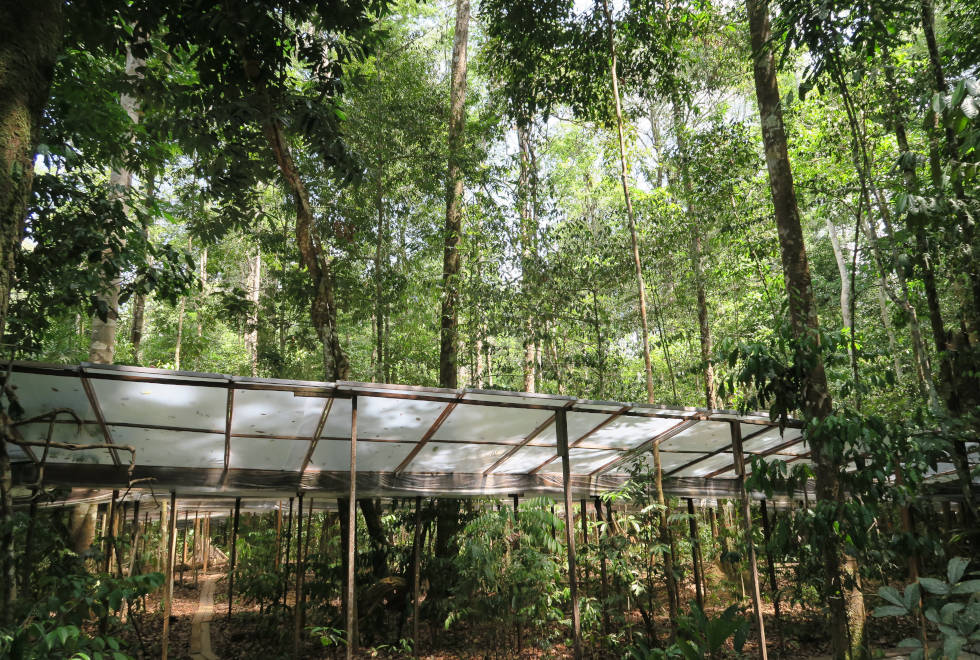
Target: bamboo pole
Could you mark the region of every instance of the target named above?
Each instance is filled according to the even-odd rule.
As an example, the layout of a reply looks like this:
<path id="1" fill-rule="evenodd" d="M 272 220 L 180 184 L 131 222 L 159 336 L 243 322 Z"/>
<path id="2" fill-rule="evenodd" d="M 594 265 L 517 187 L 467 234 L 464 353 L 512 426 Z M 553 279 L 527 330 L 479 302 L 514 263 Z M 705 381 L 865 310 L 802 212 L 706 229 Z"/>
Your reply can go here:
<path id="1" fill-rule="evenodd" d="M 180 581 L 183 586 L 184 580 L 184 573 L 187 561 L 187 546 L 188 524 L 189 513 L 186 509 L 184 518 L 185 522 L 183 532 L 182 548 L 181 557 Z"/>
<path id="2" fill-rule="evenodd" d="M 573 503 L 570 480 L 570 468 L 568 442 L 566 410 L 561 408 L 556 411 L 556 428 L 558 451 L 562 461 L 562 479 L 564 495 L 565 517 L 565 531 L 568 560 L 568 571 L 571 603 L 573 646 L 573 657 L 577 660 L 582 660 L 582 645 L 579 607 L 577 596 L 573 510 Z"/>
<path id="3" fill-rule="evenodd" d="M 172 608 L 174 573 L 174 563 L 176 552 L 176 492 L 171 490 L 167 543 L 167 553 L 164 592 L 164 611 L 163 626 L 161 638 L 161 656 L 163 660 L 167 660 L 168 656 L 169 632 L 169 625 Z"/>

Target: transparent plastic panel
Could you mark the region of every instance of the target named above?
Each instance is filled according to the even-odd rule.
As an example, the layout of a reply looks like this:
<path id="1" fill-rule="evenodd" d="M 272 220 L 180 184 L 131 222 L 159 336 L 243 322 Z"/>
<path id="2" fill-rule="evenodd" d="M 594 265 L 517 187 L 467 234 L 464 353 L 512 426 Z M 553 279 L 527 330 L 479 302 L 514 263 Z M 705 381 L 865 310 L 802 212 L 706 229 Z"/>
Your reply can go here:
<path id="1" fill-rule="evenodd" d="M 76 425 L 59 423 L 54 426 L 52 441 L 69 444 L 103 444 L 105 440 L 99 427 L 93 424 Z M 103 464 L 112 464 L 112 457 L 107 449 L 73 450 L 50 448 L 46 462 L 53 463 Z M 24 440 L 42 443 L 46 441 L 49 425 L 45 423 L 33 423 L 20 426 L 19 430 Z M 119 455 L 121 463 L 128 464 L 130 455 L 128 451 L 120 451 Z M 30 447 L 35 456 L 40 460 L 44 451 L 44 447 Z M 115 444 L 126 444 L 114 437 Z M 16 446 L 8 444 L 8 451 Z"/>
<path id="2" fill-rule="evenodd" d="M 429 442 L 424 447 L 406 468 L 406 472 L 469 473 L 482 473 L 502 456 L 513 448 L 504 445 L 486 444 L 474 445 L 450 443 Z"/>
<path id="3" fill-rule="evenodd" d="M 302 464 L 311 442 L 298 440 L 263 438 L 232 438 L 229 464 L 231 468 L 297 471 L 301 469 Z"/>
<path id="4" fill-rule="evenodd" d="M 352 408 L 350 399 L 336 398 L 333 402 L 331 409 L 321 434 L 321 438 L 349 439 L 351 432 L 351 412 Z"/>
<path id="5" fill-rule="evenodd" d="M 799 432 L 794 429 L 787 429 L 785 435 L 781 434 L 777 426 L 767 429 L 754 428 L 753 432 L 764 430 L 762 434 L 746 439 L 745 427 L 750 425 L 743 425 L 743 451 L 747 453 L 756 453 L 763 452 L 780 445 L 790 440 L 795 437 L 799 437 Z"/>
<path id="6" fill-rule="evenodd" d="M 124 423 L 179 427 L 224 434 L 227 403 L 227 389 L 219 387 L 180 385 L 92 379 L 90 381 L 107 423 Z"/>
<path id="7" fill-rule="evenodd" d="M 588 475 L 623 453 L 614 450 L 586 449 L 570 448 L 569 456 L 570 473 L 574 475 Z M 542 469 L 541 473 L 562 473 L 562 462 L 559 458 Z"/>
<path id="8" fill-rule="evenodd" d="M 680 420 L 667 418 L 630 416 L 620 416 L 588 437 L 584 443 L 593 446 L 626 449 L 635 447 L 659 435 L 680 422 Z"/>
<path id="9" fill-rule="evenodd" d="M 440 402 L 362 396 L 358 398 L 358 439 L 389 439 L 415 442 L 422 438 L 448 404 Z"/>
<path id="10" fill-rule="evenodd" d="M 224 468 L 224 435 L 215 433 L 180 432 L 176 431 L 110 426 L 110 431 L 116 444 L 128 444 L 136 448 L 136 461 L 138 465 L 202 468 Z M 128 452 L 120 455 L 121 462 L 128 462 Z"/>
<path id="11" fill-rule="evenodd" d="M 317 423 L 329 399 L 316 397 L 296 396 L 290 391 L 262 390 L 236 390 L 234 396 L 232 427 L 232 434 L 266 435 L 290 437 L 295 436 L 312 438 Z"/>
<path id="12" fill-rule="evenodd" d="M 725 422 L 705 421 L 698 421 L 692 426 L 683 430 L 660 445 L 661 450 L 697 451 L 710 452 L 722 448 L 731 444 L 731 429 L 729 424 Z"/>
<path id="13" fill-rule="evenodd" d="M 398 443 L 359 441 L 357 445 L 357 472 L 392 472 L 413 449 L 415 443 Z M 320 440 L 313 455 L 309 468 L 314 470 L 348 472 L 350 464 L 350 442 L 337 440 Z"/>
<path id="14" fill-rule="evenodd" d="M 554 412 L 547 410 L 504 408 L 476 405 L 468 405 L 459 403 L 434 435 L 433 440 L 451 440 L 518 444 Z"/>
<path id="15" fill-rule="evenodd" d="M 568 431 L 568 439 L 570 444 L 575 442 L 597 426 L 610 418 L 609 414 L 595 413 L 567 412 L 566 416 Z M 555 426 L 553 422 L 532 441 L 534 445 L 547 445 L 557 447 L 557 438 Z M 597 434 L 591 434 L 584 442 L 589 445 L 593 445 Z M 601 445 L 603 443 L 595 443 Z"/>
<path id="16" fill-rule="evenodd" d="M 684 469 L 672 476 L 679 477 L 702 477 L 723 468 L 732 467 L 734 460 L 734 454 L 723 452 L 699 462 L 689 467 Z"/>
<path id="17" fill-rule="evenodd" d="M 11 376 L 11 383 L 15 390 L 20 404 L 25 410 L 25 419 L 46 413 L 56 408 L 70 408 L 84 420 L 94 420 L 95 416 L 88 401 L 80 379 L 74 377 L 23 373 L 12 371 Z"/>
<path id="18" fill-rule="evenodd" d="M 520 449 L 506 461 L 493 471 L 494 473 L 513 474 L 526 474 L 533 470 L 550 458 L 554 457 L 557 451 L 555 447 L 537 447 L 528 445 Z"/>
<path id="19" fill-rule="evenodd" d="M 704 455 L 697 453 L 681 453 L 665 451 L 661 448 L 660 452 L 661 466 L 664 473 L 668 472 L 693 461 Z M 647 451 L 642 453 L 641 457 L 646 468 L 650 470 L 654 470 L 654 459 L 651 451 Z M 633 460 L 632 458 L 612 473 L 628 473 Z"/>

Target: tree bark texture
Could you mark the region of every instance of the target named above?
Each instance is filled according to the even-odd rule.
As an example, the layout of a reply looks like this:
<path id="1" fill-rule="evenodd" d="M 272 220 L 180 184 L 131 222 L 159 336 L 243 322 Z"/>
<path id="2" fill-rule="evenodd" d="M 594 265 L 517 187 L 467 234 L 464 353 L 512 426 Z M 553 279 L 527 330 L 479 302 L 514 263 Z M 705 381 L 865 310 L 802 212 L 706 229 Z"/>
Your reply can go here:
<path id="1" fill-rule="evenodd" d="M 440 387 L 458 388 L 458 321 L 460 256 L 459 250 L 462 228 L 461 210 L 463 194 L 463 179 L 460 161 L 464 140 L 468 29 L 470 16 L 470 0 L 456 0 L 455 31 L 451 70 L 450 111 L 448 134 L 448 145 L 449 151 L 446 184 L 446 218 L 444 236 L 443 288 L 441 306 L 440 351 Z"/>
<path id="2" fill-rule="evenodd" d="M 534 277 L 533 268 L 534 257 L 536 250 L 537 223 L 535 185 L 536 174 L 530 125 L 519 122 L 517 128 L 519 150 L 518 209 L 520 218 L 519 239 L 521 256 L 523 301 L 526 306 L 523 343 L 523 391 L 531 393 L 535 392 L 535 378 L 536 374 L 535 351 L 536 324 L 532 312 L 534 303 L 529 291 L 531 281 Z"/>
<path id="3" fill-rule="evenodd" d="M 768 0 L 746 0 L 753 60 L 753 71 L 765 153 L 789 306 L 791 326 L 796 337 L 812 354 L 804 356 L 810 365 L 804 393 L 805 416 L 821 421 L 832 413 L 832 404 L 822 359 L 818 352 L 819 326 L 782 116 L 774 55 L 769 48 L 770 32 Z M 844 602 L 842 545 L 840 539 L 828 538 L 822 542 L 825 580 L 833 592 L 830 602 L 831 651 L 834 658 L 849 658 L 861 655 L 863 644 L 863 621 L 849 621 L 848 611 L 856 613 L 857 605 L 853 596 Z M 841 495 L 836 458 L 814 438 L 810 439 L 815 468 L 817 499 L 839 503 Z"/>

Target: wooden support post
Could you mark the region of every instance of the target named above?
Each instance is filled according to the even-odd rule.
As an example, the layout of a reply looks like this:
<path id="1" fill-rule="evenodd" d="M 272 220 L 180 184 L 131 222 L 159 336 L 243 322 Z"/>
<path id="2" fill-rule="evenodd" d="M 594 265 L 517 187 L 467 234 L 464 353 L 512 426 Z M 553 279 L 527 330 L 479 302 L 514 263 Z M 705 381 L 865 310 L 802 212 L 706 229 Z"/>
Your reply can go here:
<path id="1" fill-rule="evenodd" d="M 415 501 L 415 524 L 413 540 L 413 584 L 412 588 L 413 608 L 413 650 L 417 656 L 419 649 L 418 647 L 421 641 L 419 629 L 420 629 L 420 576 L 421 534 L 422 519 L 421 518 L 421 504 L 422 500 L 421 496 L 416 496 Z"/>
<path id="2" fill-rule="evenodd" d="M 113 490 L 111 499 L 108 504 L 106 515 L 104 519 L 105 550 L 103 571 L 108 574 L 111 573 L 113 551 L 115 542 L 114 533 L 114 520 L 116 513 L 119 490 Z"/>
<path id="3" fill-rule="evenodd" d="M 519 494 L 512 494 L 513 504 L 513 508 L 515 516 L 515 521 L 518 513 L 519 503 Z"/>
<path id="4" fill-rule="evenodd" d="M 602 501 L 600 497 L 596 496 L 594 500 L 594 504 L 596 511 L 597 521 L 600 525 L 600 531 L 597 538 L 597 545 L 600 557 L 600 609 L 602 613 L 602 629 L 604 637 L 608 635 L 610 630 L 610 624 L 609 615 L 607 609 L 607 571 L 605 551 L 602 540 L 607 534 L 608 530 L 606 525 L 602 525 L 603 521 Z"/>
<path id="5" fill-rule="evenodd" d="M 230 568 L 228 582 L 229 582 L 228 603 L 228 618 L 230 619 L 232 611 L 234 588 L 234 579 L 237 556 L 237 540 L 239 528 L 241 498 L 237 497 L 235 502 L 235 506 L 230 553 Z"/>
<path id="6" fill-rule="evenodd" d="M 745 485 L 745 466 L 742 446 L 741 427 L 739 421 L 731 421 L 730 424 L 735 468 L 737 476 L 737 484 L 742 511 L 742 520 L 745 534 L 749 565 L 752 583 L 752 599 L 754 612 L 758 629 L 760 649 L 758 657 L 764 660 L 768 659 L 765 628 L 761 605 L 761 595 L 756 555 L 753 541 L 751 509 Z"/>
<path id="7" fill-rule="evenodd" d="M 297 560 L 296 577 L 294 619 L 294 657 L 300 658 L 301 653 L 302 638 L 303 580 L 304 575 L 303 552 L 303 509 L 304 493 L 300 491 L 297 497 L 298 504 L 297 525 Z"/>
<path id="8" fill-rule="evenodd" d="M 161 638 L 161 656 L 163 660 L 167 660 L 168 656 L 169 632 L 169 626 L 172 609 L 174 574 L 174 563 L 176 552 L 176 491 L 171 491 L 167 541 L 167 553 L 164 590 L 164 611 L 163 626 Z"/>
<path id="9" fill-rule="evenodd" d="M 698 534 L 698 529 L 695 510 L 692 498 L 687 498 L 687 509 L 689 522 L 692 562 L 697 604 L 703 611 L 704 605 L 704 594 L 702 584 L 702 568 L 700 565 L 700 544 Z"/>
<path id="10" fill-rule="evenodd" d="M 180 581 L 183 586 L 184 580 L 184 572 L 187 561 L 187 538 L 189 529 L 188 525 L 189 517 L 189 512 L 185 510 L 184 522 L 185 522 L 183 531 L 182 540 L 181 565 L 180 572 Z"/>
<path id="11" fill-rule="evenodd" d="M 134 503 L 134 509 L 130 543 L 130 555 L 128 575 L 133 576 L 137 570 L 138 554 L 138 547 L 140 539 L 139 534 L 140 527 L 139 518 L 139 506 L 140 502 L 137 498 Z"/>
<path id="12" fill-rule="evenodd" d="M 588 532 L 588 513 L 586 500 L 582 499 L 580 502 L 580 513 L 583 542 L 583 548 L 587 548 L 589 543 Z M 584 573 L 583 588 L 586 588 L 590 579 L 589 562 L 585 561 L 583 564 Z"/>
<path id="13" fill-rule="evenodd" d="M 194 581 L 195 589 L 198 585 L 198 580 L 200 557 L 200 523 L 199 512 L 195 510 L 195 516 L 192 543 L 192 554 L 194 566 Z"/>
<path id="14" fill-rule="evenodd" d="M 564 495 L 566 540 L 568 560 L 568 570 L 572 615 L 573 657 L 577 660 L 582 660 L 582 647 L 579 606 L 577 598 L 577 586 L 575 558 L 575 540 L 573 514 L 573 502 L 570 480 L 570 469 L 566 411 L 563 407 L 556 411 L 555 421 L 558 450 L 562 463 L 562 479 Z"/>
<path id="15" fill-rule="evenodd" d="M 357 428 L 357 407 L 358 399 L 355 393 L 351 399 L 351 427 L 348 510 L 347 566 L 346 585 L 346 634 L 347 638 L 346 653 L 347 660 L 352 660 L 356 651 L 357 643 L 355 632 L 356 614 L 355 583 L 356 539 L 356 474 Z"/>
<path id="16" fill-rule="evenodd" d="M 205 576 L 208 574 L 209 566 L 211 540 L 210 535 L 210 513 L 206 513 L 202 523 L 202 548 L 203 552 L 202 565 L 202 569 Z"/>
<path id="17" fill-rule="evenodd" d="M 770 546 L 771 540 L 771 529 L 766 498 L 761 501 L 761 509 L 764 539 L 766 544 L 766 550 L 767 568 L 771 591 L 777 632 L 780 638 L 779 648 L 782 649 L 782 634 L 781 615 L 777 577 L 775 570 L 775 566 Z"/>
<path id="18" fill-rule="evenodd" d="M 282 603 L 285 608 L 287 598 L 290 568 L 290 556 L 293 514 L 293 509 L 294 497 L 289 497 L 289 509 L 287 519 L 287 524 L 285 538 L 285 553 L 283 559 L 282 592 Z"/>
<path id="19" fill-rule="evenodd" d="M 275 562 L 275 569 L 278 574 L 280 566 L 281 539 L 282 527 L 282 501 L 279 499 L 276 509 L 276 541 L 277 539 Z"/>

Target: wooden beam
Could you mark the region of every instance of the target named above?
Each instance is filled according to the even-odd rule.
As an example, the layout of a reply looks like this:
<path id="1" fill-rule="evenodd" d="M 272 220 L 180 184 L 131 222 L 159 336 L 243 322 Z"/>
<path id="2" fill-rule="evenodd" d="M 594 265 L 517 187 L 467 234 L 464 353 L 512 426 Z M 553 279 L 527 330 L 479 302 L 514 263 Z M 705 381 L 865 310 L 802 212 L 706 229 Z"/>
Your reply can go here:
<path id="1" fill-rule="evenodd" d="M 784 449 L 801 443 L 803 439 L 801 435 L 791 440 L 778 445 L 762 452 L 752 453 L 753 456 L 764 457 L 777 453 Z M 702 477 L 706 479 L 712 479 L 723 473 L 734 470 L 737 472 L 733 461 L 733 465 L 724 467 L 716 470 Z M 802 456 L 798 456 L 786 462 L 793 462 Z"/>
<path id="2" fill-rule="evenodd" d="M 224 435 L 224 457 L 223 464 L 224 474 L 221 482 L 225 483 L 230 465 L 231 447 L 232 427 L 235 391 L 234 386 L 230 384 L 228 389 L 226 401 L 226 413 Z"/>
<path id="3" fill-rule="evenodd" d="M 310 441 L 310 445 L 302 463 L 299 475 L 300 483 L 311 461 L 324 427 L 331 411 L 334 398 L 330 397 L 326 401 Z"/>
<path id="4" fill-rule="evenodd" d="M 620 464 L 632 458 L 657 445 L 692 426 L 697 422 L 702 420 L 688 418 L 677 423 L 666 430 L 651 438 L 625 454 L 616 458 L 590 473 L 589 477 L 596 477 L 616 467 Z"/>
<path id="5" fill-rule="evenodd" d="M 356 609 L 355 584 L 355 564 L 356 556 L 355 552 L 356 528 L 356 474 L 357 420 L 357 394 L 351 398 L 351 424 L 348 511 L 348 533 L 346 553 L 347 559 L 346 594 L 346 656 L 347 660 L 353 660 L 356 651 L 357 641 L 355 637 Z M 445 410 L 439 419 L 444 419 L 449 414 Z M 415 448 L 420 450 L 422 442 Z M 446 408 L 454 407 L 454 403 Z M 434 429 L 429 430 L 434 433 Z"/>
<path id="6" fill-rule="evenodd" d="M 167 541 L 167 555 L 165 575 L 164 596 L 163 628 L 161 638 L 161 656 L 163 660 L 167 660 L 168 656 L 169 634 L 169 626 L 172 609 L 174 573 L 174 563 L 176 551 L 176 491 L 171 491 Z"/>
<path id="7" fill-rule="evenodd" d="M 449 402 L 434 422 L 401 463 L 396 468 L 394 472 L 396 475 L 401 473 L 411 462 L 434 435 L 455 408 L 462 396 L 461 392 L 454 401 Z M 352 400 L 356 401 L 356 397 Z M 356 419 L 356 412 L 354 416 Z"/>
<path id="8" fill-rule="evenodd" d="M 113 440 L 94 390 L 83 368 L 81 372 L 80 379 L 84 390 L 102 433 L 105 443 L 110 445 L 115 444 Z M 121 463 L 116 449 L 108 449 L 114 465 L 120 465 Z"/>
<path id="9" fill-rule="evenodd" d="M 664 473 L 663 477 L 669 477 L 717 455 L 726 452 L 731 451 L 731 443 L 727 443 L 722 447 L 706 454 L 683 465 Z M 747 440 L 767 432 L 771 429 L 764 427 L 746 436 L 743 440 Z M 724 468 L 726 470 L 731 468 Z"/>
<path id="10" fill-rule="evenodd" d="M 577 586 L 572 491 L 569 483 L 570 479 L 569 447 L 567 431 L 567 412 L 564 408 L 556 412 L 556 429 L 558 452 L 562 462 L 562 478 L 564 495 L 565 515 L 565 531 L 568 561 L 568 572 L 570 592 L 572 621 L 573 653 L 575 660 L 582 660 L 582 640 L 581 635 L 579 606 L 577 598 Z"/>
<path id="11" fill-rule="evenodd" d="M 546 429 L 554 423 L 555 419 L 555 415 L 551 415 L 530 433 L 518 444 L 508 451 L 500 458 L 488 468 L 484 471 L 484 475 L 490 474 L 501 465 L 508 460 L 522 448 L 526 446 Z"/>
<path id="12" fill-rule="evenodd" d="M 762 614 L 761 595 L 757 562 L 753 538 L 751 508 L 745 486 L 745 468 L 740 425 L 737 420 L 730 423 L 731 429 L 732 443 L 739 493 L 739 499 L 742 510 L 742 519 L 748 551 L 748 559 L 752 584 L 752 599 L 759 639 L 759 652 L 758 657 L 762 660 L 767 660 L 768 655 L 764 620 Z"/>
<path id="13" fill-rule="evenodd" d="M 625 406 L 611 414 L 604 420 L 591 429 L 565 449 L 577 447 L 586 439 L 606 426 L 629 410 L 630 406 Z M 554 461 L 560 458 L 560 453 L 556 453 L 556 455 L 550 458 L 529 472 L 529 474 L 535 474 Z"/>

